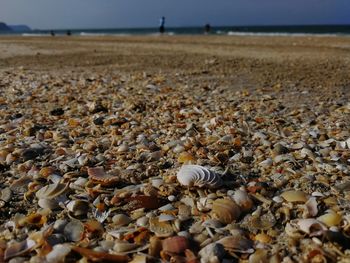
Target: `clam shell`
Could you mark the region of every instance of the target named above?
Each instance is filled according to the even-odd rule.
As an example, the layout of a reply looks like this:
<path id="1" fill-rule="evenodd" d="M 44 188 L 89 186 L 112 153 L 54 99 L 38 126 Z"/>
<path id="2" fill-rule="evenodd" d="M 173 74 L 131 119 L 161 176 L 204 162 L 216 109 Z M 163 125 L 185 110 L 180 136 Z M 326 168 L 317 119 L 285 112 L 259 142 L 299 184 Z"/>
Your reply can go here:
<path id="1" fill-rule="evenodd" d="M 288 202 L 293 202 L 291 203 L 298 202 L 305 203 L 307 200 L 307 196 L 304 192 L 295 190 L 289 190 L 291 191 L 286 191 L 281 194 L 281 197 L 285 199 Z"/>
<path id="2" fill-rule="evenodd" d="M 60 195 L 64 194 L 68 189 L 68 184 L 54 183 L 56 184 L 51 184 L 43 187 L 36 192 L 36 197 L 39 199 L 52 199 L 57 197 Z"/>
<path id="3" fill-rule="evenodd" d="M 9 244 L 5 251 L 4 256 L 5 261 L 6 261 L 14 257 L 20 256 L 25 254 L 29 252 L 33 249 L 36 244 L 35 240 L 27 239 L 23 241 L 18 243 Z"/>
<path id="4" fill-rule="evenodd" d="M 221 177 L 216 173 L 202 166 L 196 165 L 183 165 L 177 174 L 177 179 L 180 183 L 182 185 L 191 187 L 194 186 L 201 187 L 216 188 L 221 186 L 223 182 L 222 181 Z"/>
<path id="5" fill-rule="evenodd" d="M 83 236 L 84 229 L 84 225 L 79 221 L 78 220 L 74 220 L 65 225 L 64 230 L 65 231 L 63 231 L 66 238 L 70 241 L 76 242 L 81 240 Z"/>
<path id="6" fill-rule="evenodd" d="M 149 221 L 150 227 L 150 231 L 154 232 L 157 237 L 167 237 L 171 236 L 174 232 L 174 230 L 172 226 L 169 222 L 159 222 L 158 218 L 150 218 Z"/>
<path id="7" fill-rule="evenodd" d="M 189 248 L 189 243 L 186 237 L 180 236 L 175 236 L 173 237 L 169 237 L 162 241 L 162 244 L 163 250 L 167 252 L 179 254 L 184 252 L 185 250 Z"/>
<path id="8" fill-rule="evenodd" d="M 38 204 L 41 208 L 48 209 L 52 210 L 55 209 L 59 207 L 58 202 L 54 199 L 39 199 L 38 202 Z"/>
<path id="9" fill-rule="evenodd" d="M 47 254 L 46 257 L 46 261 L 49 262 L 55 263 L 64 262 L 66 256 L 71 252 L 71 248 L 70 245 L 66 244 L 58 244 L 54 246 L 53 245 L 52 251 Z"/>
<path id="10" fill-rule="evenodd" d="M 93 183 L 100 184 L 104 186 L 113 186 L 117 184 L 120 180 L 119 176 L 110 175 L 106 173 L 103 167 L 96 167 L 92 168 L 88 168 L 88 172 L 89 178 Z"/>
<path id="11" fill-rule="evenodd" d="M 112 221 L 116 226 L 124 226 L 129 224 L 132 220 L 130 217 L 124 214 L 118 214 L 113 216 Z"/>
<path id="12" fill-rule="evenodd" d="M 227 199 L 218 199 L 213 202 L 212 209 L 212 214 L 213 218 L 218 219 L 221 223 L 225 224 L 229 224 L 234 221 L 238 219 L 241 213 L 241 209 L 240 208 L 233 200 Z"/>
<path id="13" fill-rule="evenodd" d="M 317 218 L 318 220 L 328 226 L 328 227 L 335 226 L 339 225 L 342 219 L 342 216 L 335 212 L 329 212 Z"/>
<path id="14" fill-rule="evenodd" d="M 246 253 L 253 253 L 254 251 L 254 242 L 249 239 L 248 239 L 241 235 L 234 235 L 236 236 L 231 236 L 225 237 L 216 242 L 222 244 L 227 251 L 233 253 L 231 252 Z"/>
<path id="15" fill-rule="evenodd" d="M 81 200 L 72 200 L 67 204 L 67 208 L 68 210 L 71 214 L 72 215 L 76 217 L 84 216 L 88 213 L 89 209 L 89 204 L 87 201 Z"/>

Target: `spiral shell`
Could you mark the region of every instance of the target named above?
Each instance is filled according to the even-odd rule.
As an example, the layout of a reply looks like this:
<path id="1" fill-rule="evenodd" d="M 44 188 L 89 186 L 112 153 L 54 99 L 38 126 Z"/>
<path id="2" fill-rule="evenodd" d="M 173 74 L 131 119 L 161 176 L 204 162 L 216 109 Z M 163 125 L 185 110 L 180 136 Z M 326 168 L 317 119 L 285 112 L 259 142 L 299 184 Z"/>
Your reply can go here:
<path id="1" fill-rule="evenodd" d="M 177 174 L 177 179 L 182 185 L 192 187 L 192 186 L 203 187 L 205 186 L 209 188 L 216 188 L 221 186 L 222 184 L 222 180 L 220 176 L 216 173 L 202 166 L 196 165 L 183 165 Z"/>

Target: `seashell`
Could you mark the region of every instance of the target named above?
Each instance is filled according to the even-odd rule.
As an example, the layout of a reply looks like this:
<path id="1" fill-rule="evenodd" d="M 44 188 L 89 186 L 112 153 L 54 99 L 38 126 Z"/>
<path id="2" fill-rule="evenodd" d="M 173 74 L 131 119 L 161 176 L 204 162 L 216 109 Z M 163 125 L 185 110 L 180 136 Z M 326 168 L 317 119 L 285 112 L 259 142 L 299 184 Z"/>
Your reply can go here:
<path id="1" fill-rule="evenodd" d="M 176 196 L 172 195 L 170 195 L 169 197 L 168 195 L 168 200 L 171 202 L 175 202 L 176 200 Z"/>
<path id="2" fill-rule="evenodd" d="M 180 254 L 184 252 L 185 250 L 189 248 L 189 244 L 188 239 L 182 236 L 176 236 L 172 237 L 169 237 L 162 241 L 162 245 L 163 251 L 169 252 L 171 253 Z"/>
<path id="3" fill-rule="evenodd" d="M 14 182 L 10 185 L 10 189 L 12 192 L 25 193 L 27 191 L 29 183 L 30 183 L 34 180 L 31 177 L 27 176 L 23 176 L 18 179 L 13 181 Z"/>
<path id="4" fill-rule="evenodd" d="M 10 201 L 12 196 L 12 192 L 10 188 L 7 187 L 3 189 L 0 192 L 0 200 L 5 201 L 3 202 L 8 202 Z"/>
<path id="5" fill-rule="evenodd" d="M 198 254 L 201 258 L 201 263 L 207 263 L 218 262 L 222 262 L 222 259 L 225 257 L 226 253 L 223 245 L 219 243 L 211 243 L 200 250 Z"/>
<path id="6" fill-rule="evenodd" d="M 184 204 L 180 204 L 178 207 L 178 218 L 183 221 L 187 220 L 191 218 L 191 207 Z"/>
<path id="7" fill-rule="evenodd" d="M 120 180 L 119 176 L 111 175 L 107 174 L 105 171 L 103 167 L 95 167 L 93 168 L 88 168 L 88 172 L 89 178 L 93 183 L 100 184 L 103 186 L 113 186 L 117 184 Z"/>
<path id="8" fill-rule="evenodd" d="M 342 220 L 342 216 L 335 212 L 331 211 L 317 218 L 317 220 L 318 220 L 323 223 L 327 226 L 329 227 L 336 226 L 340 224 Z"/>
<path id="9" fill-rule="evenodd" d="M 241 209 L 240 208 L 233 200 L 227 199 L 218 199 L 213 202 L 212 209 L 212 214 L 213 218 L 218 219 L 221 223 L 225 224 L 229 224 L 234 221 L 238 219 L 241 213 Z"/>
<path id="10" fill-rule="evenodd" d="M 87 216 L 86 215 L 89 210 L 89 204 L 87 201 L 81 200 L 72 200 L 67 204 L 67 208 L 71 215 L 72 215 L 75 217 Z"/>
<path id="11" fill-rule="evenodd" d="M 259 165 L 265 168 L 270 167 L 272 166 L 273 162 L 274 161 L 270 158 L 267 158 L 267 159 L 259 163 Z"/>
<path id="12" fill-rule="evenodd" d="M 28 253 L 35 247 L 36 243 L 35 241 L 30 239 L 27 239 L 23 241 L 22 242 L 9 244 L 6 249 L 4 253 L 4 260 L 6 261 L 12 258 L 24 255 Z"/>
<path id="13" fill-rule="evenodd" d="M 67 192 L 68 188 L 68 184 L 54 183 L 56 184 L 51 184 L 43 187 L 36 192 L 36 197 L 39 199 L 53 199 L 59 196 L 60 195 L 62 195 Z"/>
<path id="14" fill-rule="evenodd" d="M 142 227 L 148 227 L 149 223 L 149 218 L 145 216 L 141 217 L 136 220 L 136 225 Z"/>
<path id="15" fill-rule="evenodd" d="M 149 229 L 158 237 L 168 237 L 174 234 L 174 230 L 172 226 L 169 222 L 159 222 L 158 218 L 150 218 L 149 221 L 150 227 Z"/>
<path id="16" fill-rule="evenodd" d="M 305 204 L 306 207 L 309 215 L 312 217 L 316 216 L 318 214 L 317 201 L 315 197 L 310 197 L 308 201 Z"/>
<path id="17" fill-rule="evenodd" d="M 85 224 L 84 222 L 85 235 L 91 238 L 101 237 L 104 232 L 104 229 L 102 225 L 99 221 L 93 219 L 89 219 Z"/>
<path id="18" fill-rule="evenodd" d="M 151 182 L 152 186 L 158 189 L 164 184 L 164 180 L 161 178 L 154 178 L 156 179 L 152 179 Z"/>
<path id="19" fill-rule="evenodd" d="M 152 196 L 140 195 L 136 195 L 125 199 L 127 203 L 126 208 L 128 210 L 135 210 L 141 208 L 147 209 L 151 210 L 156 209 L 160 207 L 162 203 L 161 200 L 156 197 Z"/>
<path id="20" fill-rule="evenodd" d="M 220 176 L 214 172 L 209 170 L 206 168 L 202 166 L 196 165 L 183 165 L 177 174 L 177 178 L 180 183 L 181 184 L 189 187 L 196 186 L 201 187 L 216 188 L 221 186 L 223 182 Z"/>
<path id="21" fill-rule="evenodd" d="M 34 213 L 31 213 L 27 216 L 24 219 L 23 225 L 24 224 L 30 225 L 34 226 L 37 226 L 41 227 L 42 226 L 47 222 L 47 218 L 46 216 L 36 212 L 32 212 Z"/>
<path id="22" fill-rule="evenodd" d="M 324 224 L 319 221 L 315 219 L 310 218 L 308 219 L 300 219 L 296 221 L 296 224 L 301 231 L 311 236 L 315 236 L 322 235 L 327 229 L 327 228 Z"/>
<path id="23" fill-rule="evenodd" d="M 68 241 L 76 242 L 80 241 L 82 239 L 84 230 L 84 226 L 81 222 L 77 220 L 74 220 L 65 225 L 63 232 Z"/>
<path id="24" fill-rule="evenodd" d="M 242 190 L 236 190 L 234 193 L 232 198 L 241 209 L 242 211 L 246 212 L 250 210 L 253 206 L 253 202 L 248 195 L 246 191 Z"/>
<path id="25" fill-rule="evenodd" d="M 262 243 L 269 244 L 272 240 L 272 238 L 268 235 L 264 233 L 259 233 L 261 234 L 258 234 L 253 238 L 257 241 Z"/>
<path id="26" fill-rule="evenodd" d="M 158 218 L 159 222 L 172 221 L 176 219 L 177 218 L 172 215 L 168 214 L 161 214 Z"/>
<path id="27" fill-rule="evenodd" d="M 159 257 L 160 253 L 162 249 L 162 242 L 158 237 L 154 236 L 153 235 L 150 239 L 149 244 L 150 242 L 149 251 L 148 250 L 149 254 L 150 255 L 154 257 Z"/>
<path id="28" fill-rule="evenodd" d="M 158 208 L 160 212 L 161 211 L 163 212 L 166 211 L 170 211 L 175 210 L 175 208 L 172 204 L 168 204 L 163 206 Z"/>
<path id="29" fill-rule="evenodd" d="M 88 259 L 88 261 L 97 262 L 108 262 L 125 263 L 129 261 L 129 257 L 125 255 L 120 255 L 110 254 L 103 252 L 98 252 L 90 249 L 79 247 L 74 246 L 73 248 L 72 246 L 72 250 L 84 257 Z"/>
<path id="30" fill-rule="evenodd" d="M 129 151 L 129 145 L 125 143 L 124 143 L 119 146 L 117 151 L 119 152 L 117 153 L 124 153 Z"/>
<path id="31" fill-rule="evenodd" d="M 118 227 L 127 225 L 133 220 L 130 217 L 124 214 L 117 214 L 112 217 L 112 222 Z"/>
<path id="32" fill-rule="evenodd" d="M 241 222 L 242 226 L 249 229 L 251 232 L 255 232 L 258 230 L 268 230 L 272 228 L 276 223 L 276 220 L 274 215 L 270 212 L 264 213 L 266 214 L 261 215 L 261 212 L 258 210 L 251 215 L 247 215 Z"/>
<path id="33" fill-rule="evenodd" d="M 240 234 L 238 234 L 234 236 L 228 236 L 221 239 L 217 241 L 217 243 L 222 244 L 226 250 L 230 253 L 238 252 L 239 253 L 249 253 L 249 254 L 254 252 L 254 242 L 251 240 L 246 238 Z"/>
<path id="34" fill-rule="evenodd" d="M 132 243 L 126 242 L 128 241 L 115 240 L 115 244 L 113 248 L 114 251 L 117 252 L 127 252 L 133 250 L 139 246 L 138 244 Z"/>
<path id="35" fill-rule="evenodd" d="M 182 152 L 179 154 L 178 161 L 180 163 L 191 163 L 195 161 L 195 157 L 190 153 L 186 152 Z"/>
<path id="36" fill-rule="evenodd" d="M 65 261 L 65 257 L 71 252 L 71 246 L 67 244 L 57 244 L 52 247 L 52 251 L 49 252 L 46 256 L 46 260 L 47 262 L 58 263 L 63 262 Z"/>
<path id="37" fill-rule="evenodd" d="M 267 258 L 268 254 L 267 250 L 263 249 L 257 249 L 254 253 L 249 256 L 249 258 L 248 263 L 255 263 L 268 262 Z"/>
<path id="38" fill-rule="evenodd" d="M 205 220 L 202 224 L 202 226 L 211 228 L 216 229 L 218 229 L 224 226 L 222 224 L 220 221 L 212 219 L 209 219 Z"/>
<path id="39" fill-rule="evenodd" d="M 307 200 L 307 196 L 304 192 L 295 190 L 289 190 L 291 191 L 286 191 L 281 194 L 281 198 L 282 197 L 288 202 L 293 202 L 291 203 L 298 202 L 305 203 Z"/>
<path id="40" fill-rule="evenodd" d="M 289 149 L 280 143 L 278 143 L 274 146 L 273 151 L 276 155 L 278 155 L 285 154 L 289 152 Z"/>
<path id="41" fill-rule="evenodd" d="M 132 263 L 146 263 L 148 262 L 147 258 L 149 258 L 145 255 L 138 255 L 134 256 L 133 260 L 129 262 Z"/>

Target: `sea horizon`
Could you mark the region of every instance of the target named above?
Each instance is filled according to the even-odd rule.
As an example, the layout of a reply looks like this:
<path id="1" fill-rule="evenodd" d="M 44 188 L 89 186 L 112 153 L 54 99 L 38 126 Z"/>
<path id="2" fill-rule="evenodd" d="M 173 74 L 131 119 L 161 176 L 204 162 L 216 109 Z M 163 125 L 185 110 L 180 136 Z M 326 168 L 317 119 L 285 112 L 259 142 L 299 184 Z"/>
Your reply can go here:
<path id="1" fill-rule="evenodd" d="M 170 35 L 200 35 L 204 33 L 215 35 L 350 35 L 350 25 L 345 25 L 326 24 L 324 25 L 262 25 L 254 26 L 250 25 L 246 26 L 243 25 L 222 26 L 212 26 L 209 32 L 205 32 L 204 26 L 189 26 L 167 27 L 166 28 L 165 34 Z M 50 35 L 53 33 L 56 35 L 66 35 L 68 31 L 71 35 L 90 36 L 125 35 L 155 35 L 159 34 L 158 27 L 129 27 L 127 28 L 73 28 L 51 29 L 33 29 L 29 31 L 5 32 L 0 32 L 0 34 L 31 36 Z"/>

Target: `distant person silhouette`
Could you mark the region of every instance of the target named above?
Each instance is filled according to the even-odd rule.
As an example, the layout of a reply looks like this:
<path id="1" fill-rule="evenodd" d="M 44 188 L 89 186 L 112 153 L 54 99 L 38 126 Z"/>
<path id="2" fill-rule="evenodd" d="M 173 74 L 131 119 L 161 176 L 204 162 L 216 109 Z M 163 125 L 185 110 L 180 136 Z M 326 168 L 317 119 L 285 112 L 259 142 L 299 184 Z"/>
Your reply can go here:
<path id="1" fill-rule="evenodd" d="M 50 32 L 50 35 L 54 37 L 55 35 L 55 33 L 52 29 Z"/>
<path id="2" fill-rule="evenodd" d="M 66 34 L 67 36 L 71 36 L 71 34 L 72 34 L 70 30 L 67 30 Z"/>
<path id="3" fill-rule="evenodd" d="M 160 20 L 159 29 L 159 31 L 162 35 L 165 31 L 165 17 L 163 16 Z"/>
<path id="4" fill-rule="evenodd" d="M 205 34 L 209 34 L 211 30 L 211 28 L 210 24 L 206 24 L 204 28 L 205 32 Z"/>

